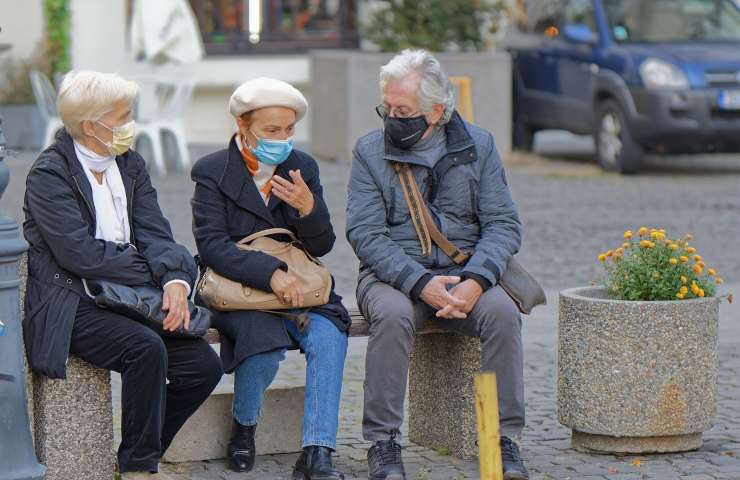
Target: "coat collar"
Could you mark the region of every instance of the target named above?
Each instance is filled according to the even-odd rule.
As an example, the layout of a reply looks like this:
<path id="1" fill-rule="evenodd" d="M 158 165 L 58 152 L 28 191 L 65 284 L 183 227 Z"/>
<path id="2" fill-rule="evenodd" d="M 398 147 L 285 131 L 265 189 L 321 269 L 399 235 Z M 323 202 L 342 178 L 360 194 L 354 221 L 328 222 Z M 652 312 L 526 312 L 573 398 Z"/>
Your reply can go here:
<path id="1" fill-rule="evenodd" d="M 73 139 L 66 130 L 62 130 L 57 134 L 55 144 L 51 147 L 57 151 L 67 166 L 67 170 L 75 183 L 79 186 L 86 201 L 89 206 L 93 206 L 93 200 L 92 187 L 89 182 L 75 151 Z M 138 174 L 136 163 L 132 157 L 135 153 L 129 151 L 124 154 L 116 157 L 116 162 L 120 172 L 126 193 L 128 203 L 129 215 L 133 197 L 133 192 Z M 95 220 L 95 212 L 93 208 L 91 214 Z"/>
<path id="2" fill-rule="evenodd" d="M 219 186 L 224 193 L 239 206 L 262 218 L 270 224 L 275 225 L 274 219 L 271 213 L 283 202 L 274 195 L 271 195 L 266 206 L 246 166 L 233 135 L 226 150 L 226 160 L 223 172 L 219 181 Z M 300 168 L 300 160 L 295 149 L 286 160 L 286 161 L 276 167 L 275 174 L 290 180 L 289 170 Z"/>
<path id="3" fill-rule="evenodd" d="M 445 126 L 446 139 L 446 146 L 448 153 L 455 153 L 472 148 L 472 151 L 475 156 L 473 160 L 477 159 L 477 154 L 474 147 L 474 140 L 467 130 L 465 123 L 457 111 L 454 111 L 450 120 Z M 410 163 L 417 163 L 412 155 L 408 155 L 408 151 L 397 148 L 390 143 L 389 139 L 384 136 L 385 148 L 384 159 L 391 161 Z M 426 166 L 420 163 L 418 164 Z"/>

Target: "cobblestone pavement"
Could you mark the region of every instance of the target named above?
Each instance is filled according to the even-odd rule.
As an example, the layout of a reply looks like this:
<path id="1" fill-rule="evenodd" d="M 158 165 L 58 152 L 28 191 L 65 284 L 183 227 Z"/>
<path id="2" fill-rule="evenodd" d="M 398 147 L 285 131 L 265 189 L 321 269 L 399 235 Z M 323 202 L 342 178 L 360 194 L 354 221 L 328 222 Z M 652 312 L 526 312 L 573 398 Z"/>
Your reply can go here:
<path id="1" fill-rule="evenodd" d="M 558 423 L 555 408 L 555 373 L 557 330 L 557 290 L 598 280 L 599 270 L 594 258 L 599 251 L 620 241 L 621 230 L 647 225 L 666 228 L 671 233 L 694 232 L 696 245 L 712 265 L 716 265 L 729 283 L 726 289 L 740 295 L 740 257 L 735 250 L 740 232 L 740 158 L 720 159 L 719 173 L 707 167 L 703 157 L 681 158 L 682 173 L 672 173 L 659 164 L 649 173 L 632 179 L 604 173 L 583 160 L 586 155 L 565 161 L 531 156 L 516 156 L 507 160 L 509 182 L 524 224 L 524 242 L 520 258 L 549 290 L 551 304 L 524 321 L 527 427 L 523 437 L 524 456 L 534 479 L 740 479 L 740 377 L 740 305 L 723 305 L 721 310 L 720 343 L 721 370 L 717 424 L 706 434 L 703 449 L 685 454 L 626 457 L 581 454 L 569 449 L 569 431 Z M 337 464 L 351 478 L 366 478 L 366 443 L 361 439 L 360 429 L 365 339 L 352 339 L 345 370 Z M 334 251 L 325 258 L 348 305 L 353 305 L 357 262 L 343 235 L 347 165 L 321 163 L 322 179 L 338 237 Z M 249 475 L 229 473 L 221 461 L 162 466 L 178 479 L 287 479 L 297 455 L 274 455 L 259 458 L 256 470 Z M 477 462 L 459 460 L 406 442 L 404 454 L 410 479 L 451 479 L 478 478 Z M 182 174 L 155 180 L 163 209 L 172 222 L 176 238 L 192 249 L 189 200 L 193 189 L 186 175 Z M 0 206 L 0 211 L 21 220 L 23 179 L 33 155 L 25 153 L 7 160 L 12 172 L 11 184 Z M 280 370 L 279 381 L 301 383 L 305 370 L 301 356 L 292 352 Z"/>

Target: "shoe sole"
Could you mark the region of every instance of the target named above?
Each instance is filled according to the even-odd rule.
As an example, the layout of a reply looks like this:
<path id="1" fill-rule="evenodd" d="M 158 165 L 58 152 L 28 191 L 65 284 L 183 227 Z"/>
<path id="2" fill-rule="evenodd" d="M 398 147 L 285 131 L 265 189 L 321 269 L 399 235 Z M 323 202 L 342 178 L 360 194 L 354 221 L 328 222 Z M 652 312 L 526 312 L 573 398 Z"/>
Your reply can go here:
<path id="1" fill-rule="evenodd" d="M 315 476 L 311 477 L 304 473 L 299 471 L 294 470 L 292 476 L 292 480 L 336 480 L 336 477 L 332 476 L 331 477 L 327 476 Z M 345 478 L 343 475 L 339 478 L 342 480 Z"/>
<path id="2" fill-rule="evenodd" d="M 512 473 L 505 473 L 503 477 L 504 480 L 529 480 L 529 477 L 530 478 L 528 474 Z"/>

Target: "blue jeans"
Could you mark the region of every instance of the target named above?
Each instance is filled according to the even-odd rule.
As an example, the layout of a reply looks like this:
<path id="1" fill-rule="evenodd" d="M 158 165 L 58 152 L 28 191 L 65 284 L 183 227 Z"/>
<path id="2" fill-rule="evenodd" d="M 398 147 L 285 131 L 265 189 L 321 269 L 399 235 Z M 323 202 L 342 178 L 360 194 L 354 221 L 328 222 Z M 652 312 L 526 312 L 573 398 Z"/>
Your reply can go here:
<path id="1" fill-rule="evenodd" d="M 287 331 L 298 343 L 305 355 L 307 363 L 302 446 L 323 446 L 335 450 L 344 363 L 347 347 L 347 335 L 339 331 L 331 321 L 321 315 L 309 313 L 310 323 L 306 332 L 300 333 L 292 321 L 284 320 Z M 235 391 L 233 407 L 234 418 L 240 424 L 246 426 L 256 425 L 258 421 L 264 393 L 276 376 L 280 362 L 285 358 L 286 349 L 282 349 L 251 356 L 244 360 L 235 370 Z"/>

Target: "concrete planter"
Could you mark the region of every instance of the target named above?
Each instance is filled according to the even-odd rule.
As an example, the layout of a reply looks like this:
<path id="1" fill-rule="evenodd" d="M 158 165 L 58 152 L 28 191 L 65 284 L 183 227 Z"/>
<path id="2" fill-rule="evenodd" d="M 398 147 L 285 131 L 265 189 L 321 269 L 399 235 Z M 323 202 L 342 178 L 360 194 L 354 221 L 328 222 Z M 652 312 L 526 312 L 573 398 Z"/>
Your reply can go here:
<path id="1" fill-rule="evenodd" d="M 620 453 L 676 452 L 697 449 L 702 445 L 702 432 L 712 426 L 716 413 L 718 378 L 718 350 L 717 343 L 719 298 L 710 298 L 680 301 L 650 302 L 631 302 L 610 299 L 604 287 L 588 287 L 563 291 L 560 296 L 557 403 L 559 422 L 573 429 L 572 444 L 578 451 Z"/>
<path id="2" fill-rule="evenodd" d="M 38 111 L 36 104 L 22 104 L 16 105 L 4 104 L 0 104 L 0 115 L 3 119 L 3 129 L 7 142 L 7 147 L 12 149 L 27 150 L 37 150 L 41 148 L 42 144 L 45 125 Z"/>
<path id="3" fill-rule="evenodd" d="M 389 61 L 394 55 L 345 50 L 311 51 L 311 109 L 311 136 L 312 153 L 320 158 L 347 163 L 351 162 L 351 152 L 358 138 L 383 125 L 373 109 L 381 102 L 379 87 L 379 68 Z M 449 76 L 466 76 L 471 78 L 471 92 L 475 123 L 493 132 L 499 153 L 504 154 L 511 150 L 511 59 L 505 51 L 504 52 L 436 54 Z"/>

